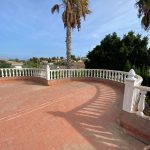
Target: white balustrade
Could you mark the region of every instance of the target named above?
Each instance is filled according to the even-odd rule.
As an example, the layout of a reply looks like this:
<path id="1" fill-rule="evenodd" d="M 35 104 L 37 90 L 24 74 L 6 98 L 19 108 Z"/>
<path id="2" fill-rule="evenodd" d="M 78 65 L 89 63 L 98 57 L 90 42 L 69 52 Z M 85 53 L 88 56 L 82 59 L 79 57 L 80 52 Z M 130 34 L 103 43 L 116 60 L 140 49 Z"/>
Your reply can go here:
<path id="1" fill-rule="evenodd" d="M 1 78 L 10 77 L 14 77 L 29 76 L 33 76 L 37 77 L 46 78 L 46 73 L 45 69 L 41 69 L 29 68 L 24 68 L 20 69 L 14 68 L 3 68 L 1 69 L 0 70 L 0 76 Z"/>
<path id="2" fill-rule="evenodd" d="M 142 86 L 135 86 L 134 88 L 139 90 L 139 94 L 138 92 L 139 96 L 140 97 L 136 97 L 139 99 L 138 104 L 137 116 L 138 115 L 144 117 L 145 116 L 143 112 L 145 108 L 145 100 L 147 92 L 150 92 L 150 87 Z"/>
<path id="3" fill-rule="evenodd" d="M 55 70 L 51 70 L 48 68 L 44 69 L 30 68 L 24 68 L 20 69 L 12 68 L 3 68 L 1 69 L 0 70 L 0 77 L 4 78 L 5 77 L 12 77 L 25 76 L 29 76 L 40 77 L 49 80 L 59 79 L 66 78 L 76 78 L 80 77 L 97 78 L 102 78 L 110 80 L 113 80 L 124 83 L 126 76 L 127 78 L 127 73 L 125 72 L 120 72 L 111 70 L 93 69 L 65 69 Z"/>

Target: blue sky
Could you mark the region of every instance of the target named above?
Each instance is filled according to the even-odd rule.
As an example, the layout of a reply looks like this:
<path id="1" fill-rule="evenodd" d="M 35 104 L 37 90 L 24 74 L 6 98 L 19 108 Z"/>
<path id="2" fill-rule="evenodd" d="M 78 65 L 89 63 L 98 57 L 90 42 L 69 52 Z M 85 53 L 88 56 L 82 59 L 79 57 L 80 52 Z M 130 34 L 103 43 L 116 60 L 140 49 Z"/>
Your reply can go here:
<path id="1" fill-rule="evenodd" d="M 65 43 L 65 29 L 64 29 L 60 14 L 51 15 L 50 8 L 56 3 L 62 0 L 0 0 L 0 58 L 29 58 L 34 56 L 39 57 L 65 56 L 66 52 Z M 145 36 L 149 36 L 149 33 L 144 31 L 141 27 L 140 21 L 137 17 L 137 10 L 135 7 L 135 0 L 94 0 L 94 2 L 90 0 L 90 9 L 92 10 L 92 14 L 87 17 L 85 21 L 82 22 L 82 26 L 80 32 L 74 30 L 72 34 L 72 53 L 78 56 L 85 56 L 95 45 L 99 44 L 101 40 L 105 37 L 105 35 L 113 32 L 117 32 L 119 36 L 123 36 L 126 33 L 132 30 Z"/>

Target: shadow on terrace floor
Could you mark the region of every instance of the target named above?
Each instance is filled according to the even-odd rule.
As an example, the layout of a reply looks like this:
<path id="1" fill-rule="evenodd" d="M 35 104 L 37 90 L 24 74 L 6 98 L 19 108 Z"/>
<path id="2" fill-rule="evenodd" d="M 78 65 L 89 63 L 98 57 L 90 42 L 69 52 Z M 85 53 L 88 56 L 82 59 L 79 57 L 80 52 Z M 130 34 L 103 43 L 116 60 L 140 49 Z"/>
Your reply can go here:
<path id="1" fill-rule="evenodd" d="M 96 87 L 97 91 L 94 97 L 87 102 L 80 106 L 75 108 L 72 110 L 65 113 L 66 112 L 47 112 L 54 115 L 58 117 L 62 117 L 68 122 L 93 146 L 96 150 L 100 150 L 117 149 L 132 149 L 131 147 L 133 146 L 134 142 L 130 142 L 131 138 L 122 133 L 122 132 L 117 122 L 117 120 L 119 117 L 120 112 L 122 104 L 123 92 L 123 87 L 119 88 L 117 86 L 113 85 L 109 86 L 110 85 L 100 84 L 89 83 L 92 85 Z M 100 86 L 104 85 L 104 87 Z"/>

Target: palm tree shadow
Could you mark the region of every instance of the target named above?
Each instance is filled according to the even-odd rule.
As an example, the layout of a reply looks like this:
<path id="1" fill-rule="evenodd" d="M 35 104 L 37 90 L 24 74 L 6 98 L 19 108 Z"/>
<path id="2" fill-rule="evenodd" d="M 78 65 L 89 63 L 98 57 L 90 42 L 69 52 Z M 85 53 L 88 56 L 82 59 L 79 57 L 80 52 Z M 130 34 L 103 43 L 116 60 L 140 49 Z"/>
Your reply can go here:
<path id="1" fill-rule="evenodd" d="M 109 86 L 108 90 L 104 89 L 103 89 L 97 84 L 90 83 L 90 85 L 95 86 L 96 90 L 96 93 L 92 99 L 85 103 L 67 112 L 53 111 L 47 112 L 57 117 L 61 117 L 63 118 L 73 127 L 96 149 L 120 149 L 120 147 L 123 149 L 128 149 L 128 146 L 118 137 L 123 136 L 118 125 L 117 120 L 119 117 L 119 113 L 121 110 L 123 94 L 124 87 L 122 86 L 118 86 L 111 84 L 111 86 Z"/>

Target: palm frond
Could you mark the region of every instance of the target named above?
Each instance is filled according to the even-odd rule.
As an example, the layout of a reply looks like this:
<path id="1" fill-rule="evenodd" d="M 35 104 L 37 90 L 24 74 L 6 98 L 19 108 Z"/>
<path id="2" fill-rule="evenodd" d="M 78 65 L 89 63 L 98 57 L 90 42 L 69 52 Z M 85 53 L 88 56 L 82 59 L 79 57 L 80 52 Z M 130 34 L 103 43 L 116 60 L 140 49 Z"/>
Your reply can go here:
<path id="1" fill-rule="evenodd" d="M 81 18 L 83 17 L 85 20 L 86 15 L 91 13 L 92 12 L 88 9 L 89 1 L 87 0 L 62 0 L 64 8 L 64 10 L 62 14 L 62 20 L 64 24 L 64 27 L 69 27 L 69 26 L 73 29 L 77 27 L 78 29 L 78 31 L 81 27 Z M 52 7 L 51 12 L 54 13 L 55 11 L 59 12 L 59 7 L 61 6 L 57 4 Z"/>
<path id="2" fill-rule="evenodd" d="M 138 17 L 143 19 L 141 19 L 141 24 L 143 28 L 147 31 L 150 29 L 150 1 L 148 0 L 138 0 L 136 4 L 136 5 L 138 9 Z"/>
<path id="3" fill-rule="evenodd" d="M 60 5 L 56 4 L 51 8 L 51 13 L 53 14 L 56 10 L 59 14 L 59 6 Z"/>

